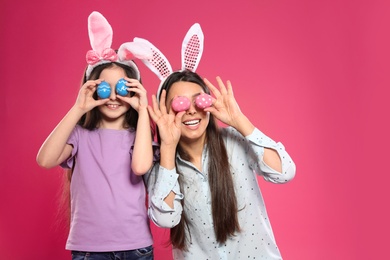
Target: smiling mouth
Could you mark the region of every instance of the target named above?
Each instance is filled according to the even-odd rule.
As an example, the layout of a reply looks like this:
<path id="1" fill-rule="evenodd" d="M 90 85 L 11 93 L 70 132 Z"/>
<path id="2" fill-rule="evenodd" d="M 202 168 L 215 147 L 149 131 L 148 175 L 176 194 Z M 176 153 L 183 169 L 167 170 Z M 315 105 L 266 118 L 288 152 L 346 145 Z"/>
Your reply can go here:
<path id="1" fill-rule="evenodd" d="M 198 120 L 192 120 L 184 122 L 182 123 L 187 126 L 192 126 L 196 125 L 200 123 L 200 122 L 199 118 Z"/>
<path id="2" fill-rule="evenodd" d="M 115 104 L 107 104 L 106 106 L 111 109 L 115 109 L 119 107 L 119 105 Z"/>

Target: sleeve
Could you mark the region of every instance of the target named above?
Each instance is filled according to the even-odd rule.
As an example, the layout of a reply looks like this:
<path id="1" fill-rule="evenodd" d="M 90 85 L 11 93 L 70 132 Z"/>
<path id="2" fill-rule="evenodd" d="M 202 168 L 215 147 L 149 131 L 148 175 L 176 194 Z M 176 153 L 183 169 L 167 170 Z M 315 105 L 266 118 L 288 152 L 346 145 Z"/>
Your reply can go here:
<path id="1" fill-rule="evenodd" d="M 257 174 L 261 174 L 265 180 L 270 182 L 277 183 L 285 183 L 293 179 L 295 175 L 296 169 L 295 164 L 290 156 L 285 149 L 282 143 L 276 142 L 264 134 L 259 129 L 255 128 L 255 130 L 249 135 L 245 137 L 249 142 L 249 154 L 248 158 L 251 169 L 255 171 Z M 273 169 L 266 164 L 263 159 L 264 152 L 264 148 L 269 148 L 275 150 L 278 154 L 281 160 L 282 166 L 282 171 L 281 173 Z"/>
<path id="2" fill-rule="evenodd" d="M 153 141 L 152 143 L 153 149 L 153 162 L 158 162 L 160 159 L 160 148 L 158 143 Z"/>
<path id="3" fill-rule="evenodd" d="M 149 200 L 148 213 L 149 217 L 157 226 L 165 228 L 171 228 L 175 226 L 180 222 L 182 210 L 182 206 L 181 201 L 184 196 L 180 191 L 180 187 L 178 181 L 179 176 L 176 171 L 176 169 L 168 170 L 156 163 L 149 174 L 147 182 L 148 186 Z M 173 209 L 168 206 L 164 201 L 164 200 L 172 190 L 175 194 L 174 205 Z"/>
<path id="4" fill-rule="evenodd" d="M 77 125 L 73 130 L 67 141 L 67 144 L 69 144 L 73 146 L 72 152 L 70 157 L 60 164 L 61 167 L 65 169 L 72 169 L 74 164 L 75 159 L 75 155 L 77 154 L 78 149 L 79 131 L 79 126 Z"/>

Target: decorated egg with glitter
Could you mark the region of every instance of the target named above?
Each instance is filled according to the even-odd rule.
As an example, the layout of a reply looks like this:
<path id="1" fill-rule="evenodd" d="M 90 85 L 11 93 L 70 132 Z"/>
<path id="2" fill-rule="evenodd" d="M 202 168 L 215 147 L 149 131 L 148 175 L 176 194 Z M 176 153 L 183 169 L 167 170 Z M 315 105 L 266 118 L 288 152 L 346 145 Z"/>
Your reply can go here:
<path id="1" fill-rule="evenodd" d="M 171 106 L 174 111 L 179 112 L 184 111 L 189 109 L 190 105 L 190 100 L 186 97 L 176 97 L 172 102 Z"/>
<path id="2" fill-rule="evenodd" d="M 212 104 L 212 97 L 209 95 L 205 93 L 201 93 L 203 94 L 198 95 L 195 100 L 195 103 L 197 107 L 203 109 L 211 106 Z"/>
<path id="3" fill-rule="evenodd" d="M 100 83 L 97 88 L 97 94 L 100 98 L 105 99 L 109 97 L 111 93 L 111 88 L 109 84 L 106 82 L 104 81 Z"/>
<path id="4" fill-rule="evenodd" d="M 127 81 L 123 78 L 119 80 L 116 85 L 116 93 L 122 96 L 126 96 L 128 93 L 127 88 L 129 87 L 127 86 L 126 85 Z"/>

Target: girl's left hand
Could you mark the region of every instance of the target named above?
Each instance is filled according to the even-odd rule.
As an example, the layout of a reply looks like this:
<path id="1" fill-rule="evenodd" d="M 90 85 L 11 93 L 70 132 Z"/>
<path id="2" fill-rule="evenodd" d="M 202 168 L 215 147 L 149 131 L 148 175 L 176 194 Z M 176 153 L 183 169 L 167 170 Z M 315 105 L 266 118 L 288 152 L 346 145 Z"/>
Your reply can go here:
<path id="1" fill-rule="evenodd" d="M 130 95 L 124 97 L 117 94 L 117 98 L 131 105 L 135 110 L 139 112 L 140 109 L 147 109 L 148 104 L 147 93 L 146 89 L 143 86 L 137 79 L 134 79 L 126 77 L 124 79 L 127 81 L 126 86 L 128 86 L 127 90 L 130 94 L 135 93 L 131 98 Z"/>
<path id="2" fill-rule="evenodd" d="M 207 79 L 203 79 L 215 97 L 215 99 L 213 102 L 213 106 L 204 109 L 204 111 L 208 111 L 212 114 L 222 122 L 233 127 L 237 128 L 240 121 L 244 116 L 239 107 L 234 97 L 232 86 L 229 80 L 226 82 L 227 88 L 220 77 L 216 77 L 217 82 L 219 87 L 219 90 L 209 81 Z"/>

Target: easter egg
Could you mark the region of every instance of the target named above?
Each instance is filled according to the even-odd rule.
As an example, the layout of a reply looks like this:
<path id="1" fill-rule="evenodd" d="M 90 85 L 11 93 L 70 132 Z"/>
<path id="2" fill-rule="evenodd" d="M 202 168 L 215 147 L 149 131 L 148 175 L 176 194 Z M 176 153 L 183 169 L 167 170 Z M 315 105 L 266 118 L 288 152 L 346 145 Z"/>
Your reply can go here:
<path id="1" fill-rule="evenodd" d="M 105 99 L 109 97 L 111 93 L 111 88 L 109 84 L 106 82 L 104 81 L 100 83 L 97 88 L 97 94 L 100 98 Z"/>
<path id="2" fill-rule="evenodd" d="M 201 93 L 203 94 L 198 95 L 195 100 L 195 103 L 197 107 L 203 109 L 211 106 L 212 104 L 212 97 L 209 95 L 205 93 Z"/>
<path id="3" fill-rule="evenodd" d="M 172 102 L 171 106 L 174 111 L 179 112 L 184 111 L 189 109 L 190 105 L 190 100 L 186 97 L 176 97 Z"/>
<path id="4" fill-rule="evenodd" d="M 116 85 L 116 93 L 122 96 L 126 96 L 128 93 L 127 89 L 128 87 L 126 85 L 127 81 L 122 78 L 122 79 L 119 80 Z"/>

